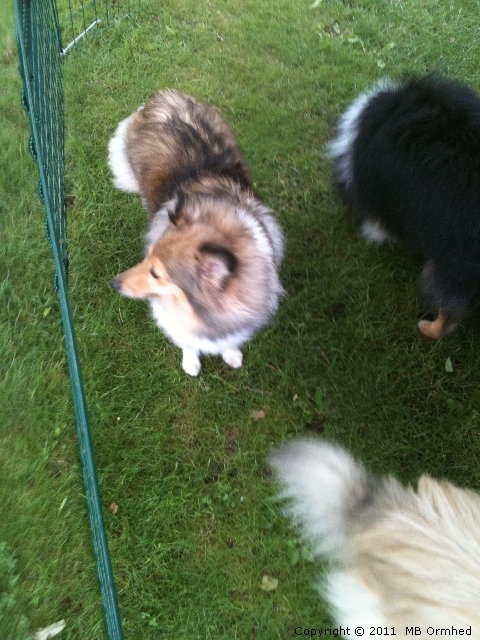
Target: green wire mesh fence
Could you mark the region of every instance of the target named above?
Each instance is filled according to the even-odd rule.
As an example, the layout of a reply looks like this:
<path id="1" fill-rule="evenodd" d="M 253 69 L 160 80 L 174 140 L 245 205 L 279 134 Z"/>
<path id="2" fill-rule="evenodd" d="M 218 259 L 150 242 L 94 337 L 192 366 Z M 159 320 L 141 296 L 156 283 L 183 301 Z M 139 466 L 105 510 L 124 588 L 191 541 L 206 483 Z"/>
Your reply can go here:
<path id="1" fill-rule="evenodd" d="M 64 56 L 79 40 L 96 26 L 106 27 L 130 12 L 133 1 L 111 0 L 85 3 L 81 0 L 61 0 L 64 18 L 61 25 L 55 0 L 15 0 L 16 35 L 20 61 L 20 74 L 23 82 L 22 103 L 28 115 L 31 127 L 30 150 L 38 165 L 39 177 L 39 194 L 46 210 L 45 224 L 55 263 L 55 288 L 59 297 L 71 384 L 88 513 L 108 636 L 110 640 L 121 640 L 123 635 L 104 526 L 86 402 L 68 294 L 68 253 L 67 249 L 64 180 L 64 105 L 62 68 Z M 63 48 L 62 40 L 70 42 Z"/>
<path id="2" fill-rule="evenodd" d="M 92 0 L 88 2 L 81 0 L 58 0 L 57 5 L 60 15 L 60 27 L 62 39 L 64 43 L 63 54 L 65 54 L 79 42 L 83 36 L 93 30 L 98 31 L 108 27 L 130 15 L 132 11 L 140 6 L 140 0 Z"/>

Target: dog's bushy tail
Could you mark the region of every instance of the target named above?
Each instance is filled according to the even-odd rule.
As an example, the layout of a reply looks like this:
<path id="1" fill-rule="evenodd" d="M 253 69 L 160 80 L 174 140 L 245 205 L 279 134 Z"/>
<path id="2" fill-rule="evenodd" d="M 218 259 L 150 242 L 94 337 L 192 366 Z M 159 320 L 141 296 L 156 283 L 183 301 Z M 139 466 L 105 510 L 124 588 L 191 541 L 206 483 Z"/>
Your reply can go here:
<path id="1" fill-rule="evenodd" d="M 280 497 L 286 499 L 288 513 L 300 527 L 314 554 L 339 561 L 317 588 L 330 604 L 337 623 L 349 626 L 362 625 L 411 625 L 413 620 L 418 624 L 467 627 L 474 624 L 480 625 L 479 593 L 480 587 L 480 495 L 468 489 L 461 489 L 445 481 L 438 481 L 425 475 L 420 478 L 416 492 L 412 487 L 403 487 L 394 477 L 374 478 L 343 449 L 323 441 L 299 440 L 289 443 L 272 454 L 271 461 L 281 487 Z"/>
<path id="2" fill-rule="evenodd" d="M 287 511 L 294 522 L 300 526 L 315 555 L 331 557 L 340 560 L 344 559 L 348 538 L 360 526 L 370 520 L 368 515 L 379 494 L 384 492 L 385 488 L 382 482 L 370 474 L 347 452 L 337 445 L 323 441 L 307 440 L 294 440 L 271 454 L 270 462 L 276 473 L 281 489 L 279 497 L 287 500 Z"/>

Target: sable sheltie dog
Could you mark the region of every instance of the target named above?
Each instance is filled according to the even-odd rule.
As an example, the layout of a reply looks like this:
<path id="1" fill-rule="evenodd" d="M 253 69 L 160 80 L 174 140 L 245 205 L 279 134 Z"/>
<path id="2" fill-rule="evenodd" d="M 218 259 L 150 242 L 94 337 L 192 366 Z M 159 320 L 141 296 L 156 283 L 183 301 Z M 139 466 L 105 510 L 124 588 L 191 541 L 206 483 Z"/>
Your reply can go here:
<path id="1" fill-rule="evenodd" d="M 301 528 L 315 555 L 331 559 L 335 565 L 319 589 L 331 606 L 338 625 L 350 626 L 350 636 L 356 626 L 363 626 L 367 636 L 369 627 L 394 627 L 397 636 L 405 637 L 407 627 L 420 627 L 424 635 L 437 635 L 435 629 L 456 627 L 471 630 L 460 633 L 480 639 L 480 495 L 470 490 L 458 488 L 448 482 L 435 480 L 426 475 L 420 478 L 417 490 L 406 488 L 393 478 L 375 478 L 339 446 L 319 440 L 298 440 L 289 443 L 272 454 L 271 461 L 282 488 L 281 497 L 288 500 L 288 513 Z"/>
<path id="2" fill-rule="evenodd" d="M 182 368 L 193 377 L 200 372 L 200 353 L 221 354 L 225 362 L 236 369 L 242 365 L 242 353 L 238 348 L 273 318 L 283 291 L 277 274 L 283 251 L 283 234 L 271 211 L 255 195 L 247 166 L 231 128 L 216 108 L 175 90 L 166 89 L 156 93 L 136 112 L 121 122 L 109 144 L 109 165 L 114 176 L 114 185 L 122 190 L 140 194 L 149 218 L 144 260 L 115 278 L 111 286 L 127 297 L 148 300 L 157 325 L 183 352 Z"/>
<path id="3" fill-rule="evenodd" d="M 387 238 L 396 239 L 426 260 L 420 282 L 420 290 L 432 312 L 439 313 L 434 321 L 421 320 L 418 327 L 424 335 L 437 339 L 451 332 L 464 317 L 480 308 L 480 98 L 469 88 L 458 82 L 431 74 L 399 85 L 386 79 L 355 100 L 340 119 L 336 136 L 330 145 L 330 155 L 333 159 L 336 180 L 351 206 L 363 221 L 363 232 L 371 241 L 381 242 Z"/>

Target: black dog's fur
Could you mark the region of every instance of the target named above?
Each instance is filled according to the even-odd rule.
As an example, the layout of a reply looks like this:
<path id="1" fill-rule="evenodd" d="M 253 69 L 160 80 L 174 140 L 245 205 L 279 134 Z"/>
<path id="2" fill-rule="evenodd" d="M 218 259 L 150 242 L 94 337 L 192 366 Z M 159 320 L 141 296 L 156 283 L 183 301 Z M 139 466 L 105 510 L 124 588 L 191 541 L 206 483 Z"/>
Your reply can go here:
<path id="1" fill-rule="evenodd" d="M 440 313 L 435 323 L 422 322 L 418 325 L 425 335 L 438 339 L 453 330 L 462 318 L 480 308 L 480 99 L 474 91 L 459 82 L 429 75 L 400 85 L 384 83 L 356 100 L 340 121 L 337 136 L 331 144 L 331 152 L 337 181 L 349 203 L 365 223 L 373 224 L 391 237 L 399 240 L 410 250 L 427 259 L 420 283 L 421 292 L 432 309 Z"/>

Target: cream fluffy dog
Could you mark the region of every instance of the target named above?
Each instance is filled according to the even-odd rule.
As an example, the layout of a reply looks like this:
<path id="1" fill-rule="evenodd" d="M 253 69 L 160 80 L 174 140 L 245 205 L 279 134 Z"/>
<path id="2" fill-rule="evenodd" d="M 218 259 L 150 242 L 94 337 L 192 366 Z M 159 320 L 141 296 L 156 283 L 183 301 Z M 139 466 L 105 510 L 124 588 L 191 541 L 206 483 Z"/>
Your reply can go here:
<path id="1" fill-rule="evenodd" d="M 417 490 L 403 487 L 395 478 L 375 478 L 339 446 L 322 441 L 300 440 L 287 444 L 272 454 L 271 461 L 282 488 L 280 496 L 288 501 L 288 513 L 301 528 L 315 555 L 334 560 L 335 566 L 318 588 L 329 603 L 338 624 L 349 628 L 352 636 L 356 626 L 363 626 L 368 636 L 370 627 L 394 627 L 397 636 L 406 637 L 411 627 L 419 628 L 423 637 L 434 635 L 467 635 L 480 639 L 480 496 L 476 493 L 424 475 L 419 480 Z"/>

